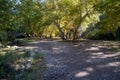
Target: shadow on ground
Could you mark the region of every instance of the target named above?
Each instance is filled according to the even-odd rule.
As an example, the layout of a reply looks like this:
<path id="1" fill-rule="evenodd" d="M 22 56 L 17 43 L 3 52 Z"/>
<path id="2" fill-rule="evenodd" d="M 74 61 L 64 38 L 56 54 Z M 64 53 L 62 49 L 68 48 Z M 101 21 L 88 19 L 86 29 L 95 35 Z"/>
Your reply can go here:
<path id="1" fill-rule="evenodd" d="M 119 47 L 119 42 L 100 41 L 88 41 L 74 42 L 76 43 L 71 42 L 67 42 L 51 41 L 37 41 L 39 42 L 30 43 L 25 46 L 26 48 L 30 48 L 35 49 L 42 53 L 44 55 L 46 62 L 46 71 L 43 73 L 42 80 L 120 80 L 120 52 L 116 52 L 111 49 L 109 49 L 110 47 L 117 46 Z"/>

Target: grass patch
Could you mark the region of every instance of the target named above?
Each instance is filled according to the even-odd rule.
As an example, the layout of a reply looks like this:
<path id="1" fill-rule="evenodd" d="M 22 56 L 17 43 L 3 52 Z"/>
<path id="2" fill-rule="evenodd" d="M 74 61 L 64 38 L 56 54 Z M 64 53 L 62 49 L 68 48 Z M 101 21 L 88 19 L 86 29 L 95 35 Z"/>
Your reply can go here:
<path id="1" fill-rule="evenodd" d="M 35 51 L 20 49 L 7 48 L 3 48 L 1 49 L 0 50 L 0 80 L 4 79 L 7 80 L 33 80 L 40 79 L 41 74 L 44 69 L 44 61 L 43 56 L 39 53 Z"/>
<path id="2" fill-rule="evenodd" d="M 34 39 L 22 38 L 24 39 L 15 39 L 15 41 L 13 42 L 18 43 L 25 43 L 37 41 Z"/>

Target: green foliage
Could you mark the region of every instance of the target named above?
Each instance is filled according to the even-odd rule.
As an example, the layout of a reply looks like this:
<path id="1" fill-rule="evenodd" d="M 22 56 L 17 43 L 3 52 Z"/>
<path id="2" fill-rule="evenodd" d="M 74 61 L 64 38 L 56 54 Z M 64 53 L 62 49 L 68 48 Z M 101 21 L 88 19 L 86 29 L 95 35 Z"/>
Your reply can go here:
<path id="1" fill-rule="evenodd" d="M 92 15 L 91 13 L 93 8 L 92 8 L 94 4 L 94 0 L 92 0 L 92 4 L 90 1 L 90 0 L 83 1 L 81 0 L 60 0 L 62 1 L 56 0 L 47 0 L 45 3 L 45 9 L 48 13 L 50 15 L 45 15 L 50 18 L 46 18 L 48 19 L 48 23 L 49 21 L 53 26 L 53 24 L 57 27 L 59 32 L 60 32 L 60 36 L 62 36 L 62 39 L 67 39 L 67 37 L 65 36 L 71 35 L 71 37 L 69 37 L 69 39 L 73 38 L 74 35 L 75 36 L 79 34 L 78 29 L 80 29 L 81 25 L 82 27 L 84 22 L 85 23 L 87 18 L 91 16 Z"/>
<path id="2" fill-rule="evenodd" d="M 0 6 L 1 4 L 0 11 L 0 38 L 4 46 L 5 44 L 6 46 L 6 42 L 9 40 L 10 40 L 9 38 L 10 36 L 8 35 L 12 35 L 7 32 L 11 31 L 15 31 L 19 28 L 16 28 L 19 26 L 16 26 L 17 24 L 16 20 L 17 22 L 16 17 L 16 13 L 14 9 L 15 6 L 14 5 L 12 1 L 10 0 L 0 0 Z M 11 37 L 12 40 L 12 38 L 13 36 L 11 36 Z"/>
<path id="3" fill-rule="evenodd" d="M 94 30 L 89 32 L 86 36 L 86 38 L 91 39 L 99 39 L 99 36 L 101 32 L 99 31 L 101 30 L 95 29 Z"/>
<path id="4" fill-rule="evenodd" d="M 27 50 L 15 50 L 11 48 L 10 49 L 4 48 L 2 49 L 0 49 L 0 79 L 19 80 L 28 80 L 35 79 L 39 76 L 38 75 L 37 76 L 38 72 L 42 70 L 43 63 L 43 59 L 41 55 L 39 53 Z M 32 56 L 32 59 L 30 55 L 31 55 L 34 54 L 36 55 Z M 40 64 L 42 65 L 38 65 L 38 63 Z"/>
<path id="5" fill-rule="evenodd" d="M 118 0 L 74 0 L 46 0 L 43 2 L 40 0 L 18 0 L 20 1 L 14 0 L 0 0 L 0 6 L 1 4 L 0 11 L 0 32 L 5 32 L 0 35 L 3 35 L 4 33 L 8 34 L 7 35 L 8 40 L 12 41 L 12 39 L 9 39 L 8 30 L 11 31 L 11 32 L 13 36 L 20 33 L 26 33 L 28 37 L 29 36 L 35 36 L 40 37 L 44 36 L 53 35 L 61 36 L 62 39 L 74 39 L 78 38 L 86 27 L 87 25 L 89 28 L 89 23 L 93 23 L 94 24 L 98 22 L 100 25 L 103 34 L 104 33 L 105 34 L 111 32 L 115 35 L 117 29 L 120 24 L 120 18 L 119 20 L 120 14 L 120 1 Z M 98 17 L 99 14 L 102 18 L 100 18 L 99 22 L 97 21 Z M 52 28 L 57 27 L 54 29 Z M 49 27 L 52 26 L 54 27 Z M 51 29 L 53 30 L 48 30 Z"/>
<path id="6" fill-rule="evenodd" d="M 20 0 L 20 2 L 19 2 L 15 0 L 1 0 L 0 3 L 1 6 L 0 9 L 1 7 L 0 12 L 0 32 L 3 31 L 7 33 L 9 28 L 9 31 L 12 31 L 13 36 L 17 34 L 22 33 L 35 34 L 37 35 L 38 33 L 43 31 L 44 30 L 42 24 L 43 26 L 42 18 L 43 14 L 41 10 L 42 10 L 41 2 L 38 0 L 39 1 L 35 0 L 37 1 L 27 0 Z M 7 36 L 8 37 L 9 37 L 8 33 Z M 9 40 L 8 38 L 7 40 Z"/>
<path id="7" fill-rule="evenodd" d="M 0 40 L 2 43 L 3 47 L 5 47 L 7 42 L 7 35 L 4 31 L 0 31 Z"/>
<path id="8" fill-rule="evenodd" d="M 97 28 L 98 29 L 94 29 L 87 34 L 86 37 L 86 38 L 96 40 L 116 40 L 116 39 L 115 35 L 111 32 L 105 32 L 101 29 Z"/>
<path id="9" fill-rule="evenodd" d="M 120 1 L 118 0 L 98 0 L 94 7 L 95 12 L 96 11 L 100 14 L 99 18 L 99 22 L 97 22 L 97 24 L 98 30 L 101 32 L 97 32 L 99 33 L 99 38 L 98 35 L 98 34 L 94 36 L 97 36 L 95 39 L 102 39 L 109 40 L 113 40 L 117 39 L 118 36 L 119 38 L 118 29 L 118 28 L 120 24 L 120 18 L 119 20 L 120 14 L 119 16 L 120 12 L 120 9 L 119 11 L 120 7 Z M 91 33 L 94 33 L 94 29 L 93 31 Z M 90 35 L 92 34 L 88 34 Z M 92 36 L 91 37 L 92 39 Z"/>
<path id="10" fill-rule="evenodd" d="M 43 16 L 41 3 L 38 1 L 26 0 L 21 1 L 21 4 L 19 6 L 19 13 L 20 17 L 19 15 L 22 25 L 20 26 L 22 26 L 25 32 L 25 33 L 32 34 L 39 33 L 40 32 L 42 28 L 41 27 L 43 26 L 42 17 Z"/>
<path id="11" fill-rule="evenodd" d="M 96 7 L 94 7 L 96 11 L 97 11 L 103 16 L 105 17 L 101 19 L 100 20 L 100 24 L 101 22 L 103 29 L 106 31 L 104 32 L 108 32 L 111 31 L 114 35 L 115 33 L 115 32 L 120 24 L 120 17 L 119 19 L 120 15 L 120 1 L 118 0 L 99 0 L 99 2 L 94 6 Z"/>

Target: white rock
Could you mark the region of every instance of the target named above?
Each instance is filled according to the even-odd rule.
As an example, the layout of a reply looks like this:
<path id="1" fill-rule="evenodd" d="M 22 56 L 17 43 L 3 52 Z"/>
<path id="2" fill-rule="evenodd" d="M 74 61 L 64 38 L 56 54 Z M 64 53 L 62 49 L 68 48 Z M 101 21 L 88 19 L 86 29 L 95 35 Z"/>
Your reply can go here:
<path id="1" fill-rule="evenodd" d="M 25 69 L 25 66 L 23 65 L 21 65 L 20 69 Z"/>
<path id="2" fill-rule="evenodd" d="M 31 66 L 30 62 L 29 64 L 28 62 L 26 65 L 26 68 L 30 68 Z"/>
<path id="3" fill-rule="evenodd" d="M 7 48 L 11 48 L 11 46 L 7 46 Z"/>
<path id="4" fill-rule="evenodd" d="M 31 62 L 32 60 L 33 62 L 33 57 L 29 57 L 27 61 Z"/>
<path id="5" fill-rule="evenodd" d="M 12 48 L 16 48 L 15 49 L 19 47 L 17 46 L 12 46 Z"/>

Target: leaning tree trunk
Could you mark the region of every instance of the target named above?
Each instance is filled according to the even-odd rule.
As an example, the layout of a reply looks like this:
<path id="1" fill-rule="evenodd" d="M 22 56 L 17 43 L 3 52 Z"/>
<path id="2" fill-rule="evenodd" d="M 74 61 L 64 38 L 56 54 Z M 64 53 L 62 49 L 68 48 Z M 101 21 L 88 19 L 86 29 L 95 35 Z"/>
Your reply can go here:
<path id="1" fill-rule="evenodd" d="M 62 30 L 59 23 L 55 22 L 56 27 L 57 27 L 61 34 L 60 35 L 60 36 L 62 40 L 66 40 L 65 34 Z"/>
<path id="2" fill-rule="evenodd" d="M 89 9 L 86 13 L 86 14 L 83 15 L 78 25 L 75 29 L 73 35 L 73 41 L 74 41 L 79 37 L 77 35 L 79 27 L 80 27 L 82 23 L 88 15 L 90 11 Z"/>
<path id="3" fill-rule="evenodd" d="M 78 32 L 79 26 L 77 26 L 74 31 L 73 36 L 73 41 L 76 41 L 78 37 L 77 34 L 78 36 Z"/>

